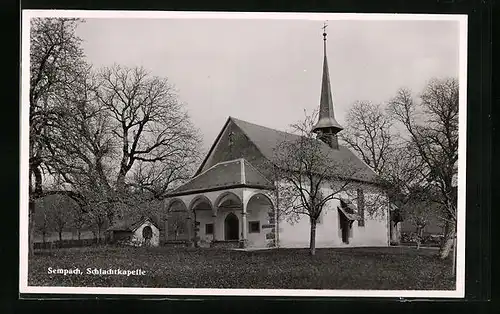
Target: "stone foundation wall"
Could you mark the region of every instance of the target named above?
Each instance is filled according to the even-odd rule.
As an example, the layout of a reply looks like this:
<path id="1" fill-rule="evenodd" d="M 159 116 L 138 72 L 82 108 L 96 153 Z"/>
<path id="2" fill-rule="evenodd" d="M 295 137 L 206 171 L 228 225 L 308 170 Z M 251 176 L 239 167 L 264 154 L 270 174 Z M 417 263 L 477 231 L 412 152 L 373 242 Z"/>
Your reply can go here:
<path id="1" fill-rule="evenodd" d="M 266 236 L 267 247 L 276 247 L 276 214 L 274 210 L 268 212 L 268 225 L 264 225 L 262 229 L 267 229 L 270 231 L 267 231 Z M 266 227 L 268 228 L 263 228 Z"/>

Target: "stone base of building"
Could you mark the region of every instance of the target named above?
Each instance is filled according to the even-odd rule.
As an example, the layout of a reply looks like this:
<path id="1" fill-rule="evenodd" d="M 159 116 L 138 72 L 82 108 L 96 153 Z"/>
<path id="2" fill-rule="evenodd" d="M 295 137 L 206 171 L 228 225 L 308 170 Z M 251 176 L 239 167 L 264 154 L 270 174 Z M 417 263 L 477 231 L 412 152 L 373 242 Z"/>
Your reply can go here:
<path id="1" fill-rule="evenodd" d="M 213 241 L 210 243 L 210 247 L 215 248 L 239 248 L 240 246 L 240 241 L 238 240 L 216 240 L 218 241 Z"/>

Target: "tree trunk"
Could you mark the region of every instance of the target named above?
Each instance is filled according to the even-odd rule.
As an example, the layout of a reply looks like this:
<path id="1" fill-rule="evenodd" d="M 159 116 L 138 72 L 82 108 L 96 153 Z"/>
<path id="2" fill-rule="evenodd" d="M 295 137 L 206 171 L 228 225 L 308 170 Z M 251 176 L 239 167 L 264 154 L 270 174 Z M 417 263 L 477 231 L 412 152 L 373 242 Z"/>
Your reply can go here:
<path id="1" fill-rule="evenodd" d="M 102 243 L 101 242 L 101 227 L 99 224 L 98 229 L 98 244 Z"/>
<path id="2" fill-rule="evenodd" d="M 108 223 L 109 226 L 112 226 L 114 221 L 115 215 L 114 208 L 112 207 L 110 207 L 106 210 L 108 210 L 106 214 L 107 215 Z"/>
<path id="3" fill-rule="evenodd" d="M 62 243 L 62 230 L 60 230 L 58 231 L 59 239 L 60 243 Z"/>
<path id="4" fill-rule="evenodd" d="M 417 228 L 416 238 L 417 242 L 417 249 L 419 249 L 421 245 L 423 237 L 423 233 L 424 227 L 422 225 L 418 225 Z"/>
<path id="5" fill-rule="evenodd" d="M 43 193 L 42 188 L 42 174 L 39 168 L 39 164 L 30 164 L 29 187 L 29 220 L 28 224 L 29 230 L 28 229 L 29 251 L 29 257 L 32 257 L 34 254 L 34 246 L 35 224 L 35 220 L 34 216 L 35 212 L 35 200 L 42 196 Z M 32 174 L 34 177 L 34 187 L 32 180 Z"/>
<path id="6" fill-rule="evenodd" d="M 390 222 L 391 244 L 399 245 L 401 240 L 400 223 L 396 221 L 391 220 Z"/>
<path id="7" fill-rule="evenodd" d="M 280 246 L 280 232 L 279 228 L 280 212 L 280 204 L 279 200 L 280 200 L 279 194 L 279 190 L 277 188 L 276 190 L 276 195 L 275 193 L 276 202 L 275 215 L 276 215 L 275 222 L 275 226 L 276 242 L 275 244 L 276 248 L 279 248 Z"/>
<path id="8" fill-rule="evenodd" d="M 278 248 L 280 247 L 280 234 L 279 225 L 279 215 L 277 212 L 276 217 L 275 224 L 275 228 L 276 240 L 275 247 Z"/>
<path id="9" fill-rule="evenodd" d="M 29 230 L 28 234 L 29 240 L 29 257 L 33 257 L 34 255 L 34 241 L 35 221 L 34 217 L 35 211 L 35 203 L 32 199 L 29 202 Z"/>
<path id="10" fill-rule="evenodd" d="M 309 252 L 311 256 L 314 256 L 316 252 L 316 245 L 315 241 L 316 235 L 316 226 L 317 222 L 315 219 L 311 219 L 310 221 L 311 225 L 310 234 L 310 252 Z"/>
<path id="11" fill-rule="evenodd" d="M 445 229 L 444 239 L 441 246 L 439 256 L 442 259 L 446 259 L 449 255 L 453 246 L 455 235 L 456 237 L 455 224 L 452 222 L 448 221 L 446 224 Z"/>
<path id="12" fill-rule="evenodd" d="M 79 228 L 77 231 L 77 236 L 78 240 L 81 240 L 81 231 Z"/>

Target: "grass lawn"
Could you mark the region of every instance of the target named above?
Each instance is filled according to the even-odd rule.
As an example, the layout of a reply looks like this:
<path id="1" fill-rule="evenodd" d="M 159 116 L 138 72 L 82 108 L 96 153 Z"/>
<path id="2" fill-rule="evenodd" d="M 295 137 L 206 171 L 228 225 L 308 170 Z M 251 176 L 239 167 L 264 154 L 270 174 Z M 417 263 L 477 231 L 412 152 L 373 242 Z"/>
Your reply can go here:
<path id="1" fill-rule="evenodd" d="M 83 248 L 60 249 L 35 255 L 29 262 L 28 285 L 33 286 L 111 287 L 207 288 L 300 289 L 337 289 L 446 290 L 454 290 L 455 280 L 449 276 L 452 260 L 441 261 L 437 258 L 435 249 L 421 249 L 396 247 L 380 248 L 354 248 L 318 249 L 316 257 L 309 256 L 307 249 L 286 249 L 254 251 L 233 251 L 221 249 L 175 248 L 144 248 L 87 247 Z M 145 276 L 97 275 L 87 275 L 84 270 L 92 268 L 133 270 L 139 268 L 145 271 Z M 85 274 L 73 275 L 48 274 L 48 267 L 71 269 L 77 267 Z"/>

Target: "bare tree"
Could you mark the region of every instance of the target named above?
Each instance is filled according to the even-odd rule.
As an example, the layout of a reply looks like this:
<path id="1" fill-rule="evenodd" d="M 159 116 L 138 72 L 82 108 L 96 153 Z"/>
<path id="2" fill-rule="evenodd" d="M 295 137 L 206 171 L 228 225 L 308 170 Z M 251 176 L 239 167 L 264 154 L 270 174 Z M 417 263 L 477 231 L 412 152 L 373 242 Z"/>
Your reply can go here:
<path id="1" fill-rule="evenodd" d="M 375 105 L 369 102 L 356 102 L 348 112 L 346 120 L 346 128 L 339 134 L 341 139 L 368 165 L 378 174 L 382 174 L 384 172 L 387 159 L 392 153 L 395 145 L 395 139 L 392 127 L 392 119 L 383 109 L 380 105 Z"/>
<path id="2" fill-rule="evenodd" d="M 384 170 L 378 178 L 385 190 L 391 203 L 391 218 L 390 222 L 391 242 L 396 244 L 400 242 L 400 232 L 399 225 L 406 216 L 415 216 L 412 212 L 414 204 L 418 204 L 423 198 L 421 191 L 422 185 L 426 183 L 425 178 L 422 174 L 422 163 L 411 146 L 404 143 L 398 143 L 399 146 L 392 148 L 391 153 L 386 158 Z"/>
<path id="3" fill-rule="evenodd" d="M 187 213 L 183 211 L 170 211 L 168 217 L 168 234 L 174 236 L 174 240 L 178 240 L 180 235 L 185 235 L 187 231 L 187 226 L 188 220 L 186 219 Z"/>
<path id="4" fill-rule="evenodd" d="M 167 80 L 152 76 L 142 68 L 126 68 L 116 65 L 111 68 L 105 68 L 96 75 L 90 69 L 82 75 L 78 85 L 72 90 L 66 92 L 63 98 L 66 102 L 64 117 L 54 125 L 55 131 L 47 135 L 51 156 L 51 169 L 61 182 L 60 190 L 67 188 L 82 199 L 82 207 L 88 211 L 98 210 L 93 219 L 96 224 L 103 225 L 102 215 L 106 216 L 106 222 L 112 226 L 117 215 L 122 217 L 133 208 L 138 208 L 148 202 L 152 204 L 165 197 L 166 193 L 178 183 L 189 177 L 193 165 L 199 156 L 197 149 L 198 132 L 192 125 L 188 116 Z"/>
<path id="5" fill-rule="evenodd" d="M 356 184 L 352 179 L 357 172 L 356 168 L 349 164 L 342 164 L 333 158 L 330 152 L 330 148 L 315 137 L 311 130 L 316 119 L 314 115 L 306 116 L 305 120 L 291 126 L 298 135 L 283 139 L 275 150 L 273 163 L 275 164 L 277 189 L 280 194 L 279 199 L 288 206 L 280 206 L 281 214 L 291 220 L 296 220 L 302 216 L 308 216 L 310 223 L 310 245 L 309 250 L 311 255 L 315 255 L 316 247 L 315 242 L 317 221 L 329 200 L 338 199 L 350 189 L 356 189 Z"/>
<path id="6" fill-rule="evenodd" d="M 62 234 L 65 229 L 69 226 L 72 221 L 71 213 L 72 213 L 78 209 L 78 205 L 70 198 L 66 196 L 62 195 L 51 195 L 44 198 L 45 209 L 53 225 L 54 230 L 58 232 L 59 241 L 63 241 Z"/>
<path id="7" fill-rule="evenodd" d="M 91 69 L 87 68 L 74 83 L 71 89 L 66 90 L 56 99 L 59 103 L 59 119 L 53 123 L 49 133 L 43 135 L 47 149 L 50 154 L 47 162 L 49 171 L 54 179 L 59 184 L 54 186 L 53 190 L 66 191 L 71 191 L 74 199 L 78 201 L 83 211 L 92 210 L 89 201 L 99 197 L 101 202 L 111 202 L 113 188 L 107 178 L 113 175 L 112 166 L 115 153 L 113 138 L 110 134 L 112 130 L 108 115 L 102 105 L 97 101 L 96 90 L 98 86 Z"/>
<path id="8" fill-rule="evenodd" d="M 78 206 L 76 206 L 74 210 L 71 214 L 73 218 L 71 224 L 72 222 L 72 226 L 76 231 L 78 240 L 81 240 L 81 234 L 83 229 L 88 226 L 88 219 L 87 215 L 89 215 Z"/>
<path id="9" fill-rule="evenodd" d="M 104 68 L 100 73 L 101 84 L 98 95 L 100 101 L 110 114 L 114 128 L 113 133 L 117 138 L 120 149 L 119 167 L 116 182 L 116 189 L 121 192 L 125 189 L 127 176 L 132 169 L 134 165 L 138 165 L 137 176 L 142 187 L 154 191 L 157 197 L 163 197 L 168 185 L 177 179 L 179 174 L 185 176 L 183 170 L 187 168 L 196 156 L 198 135 L 173 88 L 166 79 L 150 75 L 143 67 L 129 68 L 116 65 L 109 68 Z M 168 166 L 167 168 L 158 166 L 161 163 Z"/>
<path id="10" fill-rule="evenodd" d="M 33 254 L 33 241 L 35 200 L 44 196 L 43 185 L 43 171 L 46 154 L 46 146 L 42 136 L 47 130 L 52 122 L 57 121 L 59 117 L 59 108 L 54 105 L 53 99 L 58 96 L 59 92 L 72 84 L 83 62 L 83 52 L 80 45 L 82 41 L 75 35 L 75 29 L 82 20 L 62 18 L 32 18 L 30 26 L 30 79 L 29 102 L 30 109 L 29 118 L 30 131 L 29 136 L 29 203 L 29 230 L 30 254 Z"/>
<path id="11" fill-rule="evenodd" d="M 392 158 L 402 154 L 407 155 L 405 150 L 401 150 L 402 143 L 398 140 L 397 132 L 393 126 L 393 119 L 381 105 L 376 105 L 366 101 L 358 101 L 351 108 L 347 114 L 345 129 L 340 134 L 340 139 L 360 158 L 376 172 L 378 176 L 377 180 L 385 186 L 386 190 L 391 189 L 390 197 L 393 203 L 400 203 L 402 200 L 402 192 L 400 184 L 406 184 L 415 180 L 406 176 L 408 168 L 401 171 L 400 168 L 407 159 Z M 399 206 L 393 206 L 391 212 L 390 227 L 391 243 L 399 243 L 400 239 L 399 226 L 402 217 Z M 402 182 L 402 176 L 406 177 Z"/>
<path id="12" fill-rule="evenodd" d="M 456 233 L 456 220 L 457 200 L 456 187 L 454 183 L 457 174 L 458 148 L 458 80 L 451 78 L 439 80 L 435 79 L 431 80 L 421 95 L 419 103 L 415 101 L 410 91 L 406 89 L 400 89 L 396 97 L 390 101 L 390 106 L 393 116 L 404 126 L 408 133 L 407 142 L 417 154 L 418 158 L 422 161 L 421 174 L 426 180 L 433 201 L 441 205 L 442 217 L 446 222 L 446 234 L 440 253 L 441 258 L 446 258 L 451 250 Z"/>
<path id="13" fill-rule="evenodd" d="M 44 199 L 42 198 L 43 199 L 38 199 L 36 202 L 36 210 L 34 213 L 34 215 L 36 229 L 42 236 L 42 243 L 44 244 L 46 243 L 47 235 L 51 233 L 52 227 L 50 222 L 50 218 L 48 215 L 46 210 L 45 209 Z"/>
<path id="14" fill-rule="evenodd" d="M 437 205 L 428 199 L 424 199 L 417 203 L 409 204 L 412 208 L 406 212 L 405 220 L 411 223 L 415 228 L 414 240 L 417 244 L 417 249 L 419 249 L 423 239 L 423 233 L 425 228 L 436 213 L 436 209 L 432 207 Z"/>
<path id="15" fill-rule="evenodd" d="M 107 211 L 106 206 L 110 205 L 101 204 L 94 207 L 93 210 L 88 213 L 88 218 L 91 225 L 91 229 L 94 235 L 95 240 L 98 244 L 102 242 L 104 228 L 107 221 Z"/>
<path id="16" fill-rule="evenodd" d="M 132 207 L 135 199 L 128 196 L 132 187 L 145 192 L 152 200 L 162 199 L 172 186 L 188 177 L 197 154 L 198 134 L 170 84 L 165 79 L 152 76 L 142 68 L 131 69 L 118 66 L 104 69 L 96 74 L 85 62 L 80 40 L 75 34 L 75 29 L 81 21 L 76 19 L 33 19 L 31 30 L 30 139 L 30 214 L 34 213 L 34 200 L 46 195 L 63 194 L 73 198 L 84 212 L 100 211 L 93 216 L 101 226 L 102 214 L 112 224 L 117 209 L 125 204 Z M 30 215 L 30 243 L 34 228 Z"/>

